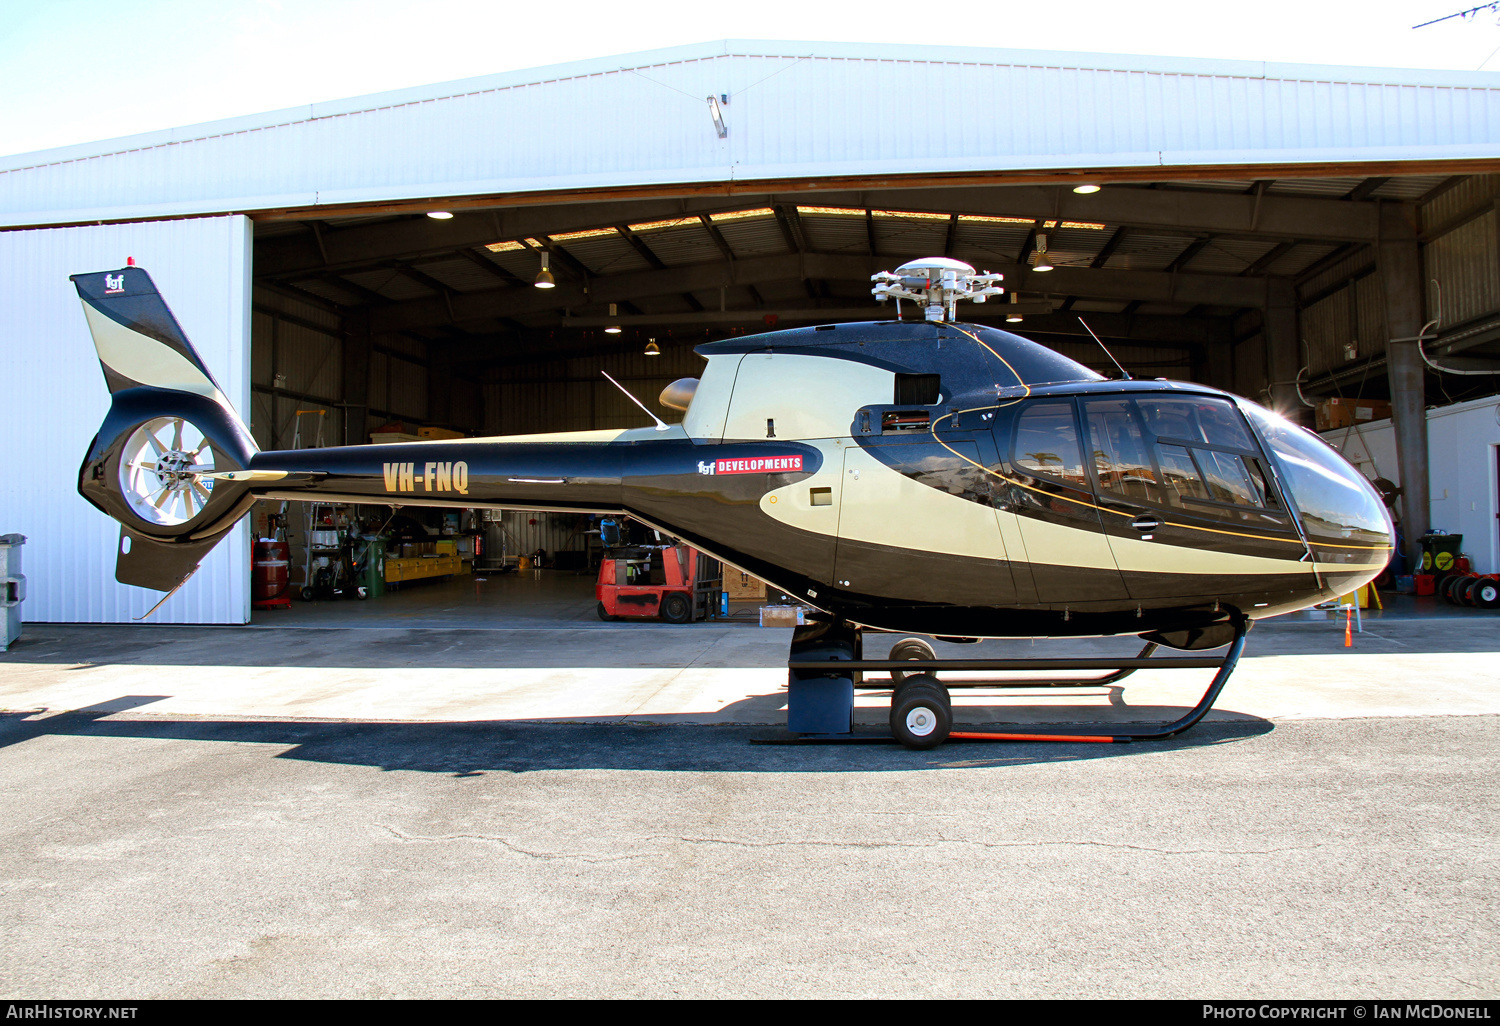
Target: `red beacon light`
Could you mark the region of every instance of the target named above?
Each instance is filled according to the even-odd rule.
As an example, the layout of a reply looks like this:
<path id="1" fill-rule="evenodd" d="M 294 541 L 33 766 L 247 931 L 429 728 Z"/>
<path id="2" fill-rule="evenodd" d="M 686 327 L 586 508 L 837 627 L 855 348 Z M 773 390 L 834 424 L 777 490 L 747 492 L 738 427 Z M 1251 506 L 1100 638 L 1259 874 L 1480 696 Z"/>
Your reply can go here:
<path id="1" fill-rule="evenodd" d="M 131 267 L 136 266 L 133 256 L 127 256 L 126 266 Z"/>

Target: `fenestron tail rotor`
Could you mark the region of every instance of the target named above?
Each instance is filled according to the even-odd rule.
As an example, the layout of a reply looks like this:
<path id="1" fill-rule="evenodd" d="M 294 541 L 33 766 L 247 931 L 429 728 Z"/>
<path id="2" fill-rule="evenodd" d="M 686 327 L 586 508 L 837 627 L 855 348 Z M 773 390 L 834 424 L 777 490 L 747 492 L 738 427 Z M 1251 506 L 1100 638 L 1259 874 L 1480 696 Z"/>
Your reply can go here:
<path id="1" fill-rule="evenodd" d="M 144 521 L 164 527 L 183 525 L 198 517 L 211 499 L 214 480 L 210 475 L 219 471 L 212 442 L 196 425 L 179 415 L 154 418 L 139 426 L 126 441 L 119 466 L 119 482 L 122 495 L 132 511 Z"/>

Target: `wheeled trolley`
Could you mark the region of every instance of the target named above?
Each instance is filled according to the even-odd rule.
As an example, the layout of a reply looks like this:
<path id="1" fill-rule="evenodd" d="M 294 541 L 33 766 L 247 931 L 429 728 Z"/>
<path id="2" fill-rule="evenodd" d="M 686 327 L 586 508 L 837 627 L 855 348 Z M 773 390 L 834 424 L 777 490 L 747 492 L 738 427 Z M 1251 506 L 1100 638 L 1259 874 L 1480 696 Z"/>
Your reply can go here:
<path id="1" fill-rule="evenodd" d="M 788 666 L 788 728 L 797 739 L 764 739 L 757 743 L 881 743 L 895 741 L 915 749 L 931 749 L 951 739 L 982 741 L 1053 741 L 1107 743 L 1164 740 L 1193 727 L 1209 712 L 1241 656 L 1251 621 L 1236 616 L 1231 619 L 1227 649 L 1222 655 L 1153 657 L 1160 645 L 1149 641 L 1135 657 L 1040 659 L 939 659 L 929 644 L 914 637 L 896 642 L 887 659 L 863 659 L 863 631 L 848 624 L 821 622 L 799 627 L 794 634 Z M 1095 687 L 1115 683 L 1146 666 L 1155 669 L 1213 669 L 1217 671 L 1197 704 L 1179 719 L 1149 730 L 1126 733 L 1077 734 L 1058 732 L 1001 733 L 953 730 L 950 688 L 1030 689 Z M 891 688 L 890 735 L 857 734 L 852 730 L 853 701 L 856 690 Z M 1022 678 L 940 681 L 938 671 L 1027 672 L 1039 675 Z M 891 677 L 866 681 L 867 671 L 887 671 Z M 1099 677 L 1055 676 L 1104 671 Z"/>

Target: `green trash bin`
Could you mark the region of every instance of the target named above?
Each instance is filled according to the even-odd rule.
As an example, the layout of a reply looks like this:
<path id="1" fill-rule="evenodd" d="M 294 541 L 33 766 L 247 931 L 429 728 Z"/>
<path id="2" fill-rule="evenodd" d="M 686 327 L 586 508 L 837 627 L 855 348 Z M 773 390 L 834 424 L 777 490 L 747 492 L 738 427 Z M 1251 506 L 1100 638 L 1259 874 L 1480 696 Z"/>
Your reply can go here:
<path id="1" fill-rule="evenodd" d="M 1431 574 L 1439 577 L 1444 576 L 1454 571 L 1456 559 L 1461 550 L 1463 534 L 1433 533 L 1424 534 L 1420 539 L 1422 551 L 1422 573 Z"/>
<path id="2" fill-rule="evenodd" d="M 358 584 L 366 588 L 368 598 L 380 598 L 386 590 L 384 565 L 386 550 L 386 537 L 370 535 L 358 537 L 353 546 L 354 555 L 358 565 Z"/>

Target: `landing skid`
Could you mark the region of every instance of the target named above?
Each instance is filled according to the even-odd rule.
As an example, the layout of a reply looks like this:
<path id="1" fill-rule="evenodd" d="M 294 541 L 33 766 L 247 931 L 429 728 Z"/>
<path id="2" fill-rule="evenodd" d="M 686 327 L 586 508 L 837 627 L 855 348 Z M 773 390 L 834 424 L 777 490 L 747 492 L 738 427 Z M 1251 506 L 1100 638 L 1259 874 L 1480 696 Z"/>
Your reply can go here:
<path id="1" fill-rule="evenodd" d="M 798 737 L 753 739 L 751 743 L 784 745 L 901 743 L 917 749 L 933 748 L 945 741 L 1119 743 L 1166 740 L 1193 727 L 1209 712 L 1236 667 L 1244 647 L 1250 621 L 1238 617 L 1233 620 L 1234 635 L 1223 657 L 1152 657 L 1158 646 L 1149 642 L 1136 657 L 1116 659 L 954 659 L 916 658 L 872 660 L 862 659 L 862 631 L 844 624 L 816 623 L 796 629 L 789 661 L 788 729 Z M 1181 717 L 1151 730 L 1127 733 L 1069 733 L 1058 731 L 997 732 L 952 730 L 949 688 L 1033 689 L 1094 687 L 1114 683 L 1145 667 L 1156 669 L 1216 669 L 1215 675 L 1197 704 Z M 892 688 L 892 735 L 852 732 L 853 691 Z M 939 682 L 933 673 L 939 670 L 955 671 L 1110 672 L 1091 678 L 1036 677 Z M 891 671 L 891 679 L 863 680 L 865 671 Z"/>

